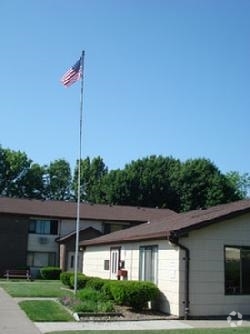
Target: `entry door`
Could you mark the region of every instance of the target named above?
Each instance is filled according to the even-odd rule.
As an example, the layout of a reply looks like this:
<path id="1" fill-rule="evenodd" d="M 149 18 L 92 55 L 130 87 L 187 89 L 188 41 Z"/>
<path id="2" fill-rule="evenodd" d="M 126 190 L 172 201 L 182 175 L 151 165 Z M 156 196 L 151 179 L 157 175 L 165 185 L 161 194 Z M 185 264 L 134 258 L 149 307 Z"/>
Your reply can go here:
<path id="1" fill-rule="evenodd" d="M 113 279 L 117 279 L 118 269 L 119 269 L 120 253 L 120 248 L 111 248 L 110 255 L 110 264 L 111 262 L 110 269 L 110 278 Z"/>

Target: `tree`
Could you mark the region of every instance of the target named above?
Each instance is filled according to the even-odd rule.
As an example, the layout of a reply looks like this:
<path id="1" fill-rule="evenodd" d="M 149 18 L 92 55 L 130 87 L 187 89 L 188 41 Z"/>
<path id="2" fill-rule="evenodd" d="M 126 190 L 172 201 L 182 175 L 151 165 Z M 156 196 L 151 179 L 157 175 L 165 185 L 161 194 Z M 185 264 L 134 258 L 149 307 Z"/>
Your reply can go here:
<path id="1" fill-rule="evenodd" d="M 127 205 L 153 207 L 159 207 L 161 208 L 170 207 L 178 210 L 180 206 L 178 195 L 176 191 L 176 184 L 179 173 L 180 165 L 180 161 L 170 157 L 165 158 L 161 156 L 151 156 L 133 161 L 122 170 L 111 171 L 103 180 L 103 189 L 105 201 L 109 203 Z"/>
<path id="2" fill-rule="evenodd" d="M 64 160 L 57 160 L 49 165 L 49 167 L 33 163 L 31 159 L 29 159 L 25 153 L 18 151 L 14 151 L 0 147 L 0 196 L 25 198 L 46 199 L 52 199 L 65 200 L 70 198 L 71 186 L 71 173 L 69 163 Z"/>
<path id="3" fill-rule="evenodd" d="M 81 161 L 80 169 L 81 173 L 80 178 L 80 199 L 83 201 L 87 201 L 95 203 L 99 203 L 102 202 L 102 180 L 104 176 L 108 173 L 108 169 L 103 161 L 102 157 L 97 157 L 91 160 L 88 156 L 87 158 Z M 74 172 L 73 189 L 75 198 L 77 198 L 78 178 L 78 162 Z"/>
<path id="4" fill-rule="evenodd" d="M 23 189 L 22 194 L 21 192 L 20 197 L 26 198 L 37 199 L 44 199 L 45 197 L 45 193 L 44 182 L 43 177 L 45 173 L 45 167 L 38 165 L 40 164 L 33 163 L 35 164 L 32 163 L 30 167 L 25 174 L 21 180 L 21 181 L 19 185 L 20 189 Z"/>
<path id="5" fill-rule="evenodd" d="M 26 189 L 24 182 L 24 178 L 28 172 L 30 168 L 32 161 L 28 158 L 26 154 L 19 151 L 13 151 L 9 149 L 4 149 L 0 146 L 0 193 L 2 196 L 17 197 L 25 197 Z"/>
<path id="6" fill-rule="evenodd" d="M 209 207 L 218 204 L 225 203 L 236 200 L 240 198 L 235 192 L 235 188 L 211 161 L 204 159 L 190 159 L 183 163 L 171 157 L 151 156 L 146 158 L 133 161 L 122 170 L 117 170 L 109 172 L 102 180 L 103 202 L 107 203 L 138 206 L 168 208 L 178 212 Z"/>
<path id="7" fill-rule="evenodd" d="M 111 204 L 130 205 L 131 203 L 129 199 L 130 198 L 129 183 L 127 176 L 127 174 L 124 170 L 116 169 L 118 170 L 113 170 L 106 174 L 100 181 L 100 194 L 99 203 L 107 204 Z"/>
<path id="8" fill-rule="evenodd" d="M 210 160 L 202 158 L 198 159 L 190 159 L 182 164 L 179 179 L 179 187 L 178 191 L 179 193 L 181 206 L 180 211 L 186 211 L 205 208 L 218 204 L 234 201 L 240 198 L 235 192 L 235 189 L 229 181 Z"/>
<path id="9" fill-rule="evenodd" d="M 231 171 L 227 173 L 226 176 L 232 186 L 235 188 L 236 192 L 237 195 L 242 198 L 246 198 L 249 197 L 250 193 L 250 177 L 249 173 L 240 174 L 239 172 L 235 171 Z"/>
<path id="10" fill-rule="evenodd" d="M 109 171 L 101 157 L 90 159 L 89 157 L 81 161 L 80 190 L 81 200 L 89 202 L 165 208 L 169 208 L 178 212 L 210 207 L 214 205 L 233 201 L 247 197 L 250 189 L 250 177 L 248 173 L 241 175 L 237 172 L 231 172 L 225 175 L 209 160 L 204 158 L 192 159 L 182 162 L 172 157 L 166 157 L 153 155 L 148 157 L 131 162 L 122 169 Z M 3 149 L 0 145 L 0 196 L 44 199 L 68 200 L 77 198 L 78 176 L 78 167 L 74 171 L 73 183 L 69 163 L 63 159 L 55 160 L 48 166 L 41 166 L 32 162 L 25 153 L 8 149 Z"/>
<path id="11" fill-rule="evenodd" d="M 46 199 L 61 200 L 69 200 L 71 197 L 71 171 L 69 163 L 65 159 L 60 159 L 50 163 L 49 167 L 45 167 L 45 172 L 43 176 L 44 186 L 44 196 Z"/>

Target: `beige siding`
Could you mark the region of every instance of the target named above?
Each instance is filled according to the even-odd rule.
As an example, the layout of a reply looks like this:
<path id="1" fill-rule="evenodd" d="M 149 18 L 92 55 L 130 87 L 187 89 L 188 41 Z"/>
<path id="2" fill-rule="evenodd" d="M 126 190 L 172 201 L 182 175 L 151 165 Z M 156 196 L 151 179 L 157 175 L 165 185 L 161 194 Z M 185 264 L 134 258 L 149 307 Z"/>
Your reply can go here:
<path id="1" fill-rule="evenodd" d="M 104 278 L 110 278 L 110 274 L 109 270 L 104 270 L 104 261 L 106 260 L 110 260 L 110 252 L 109 247 L 101 246 L 99 247 L 88 247 L 88 248 L 85 252 L 84 250 L 83 259 L 83 273 L 89 276 L 92 276 Z"/>
<path id="2" fill-rule="evenodd" d="M 157 240 L 152 242 L 152 241 L 128 243 L 121 245 L 121 260 L 125 261 L 125 268 L 128 272 L 128 280 L 139 280 L 139 247 L 149 245 L 158 245 L 158 280 L 157 284 L 162 294 L 158 302 L 158 308 L 164 312 L 176 315 L 179 315 L 179 268 L 179 249 L 171 245 L 168 241 Z M 110 245 L 105 246 L 96 246 L 88 247 L 84 253 L 84 259 L 83 272 L 87 275 L 92 276 L 96 276 L 104 278 L 110 278 L 110 272 L 104 270 L 104 260 L 109 259 L 110 257 Z"/>
<path id="3" fill-rule="evenodd" d="M 224 294 L 224 245 L 243 246 L 250 246 L 250 214 L 215 224 L 196 231 L 190 232 L 188 236 L 180 239 L 180 243 L 190 249 L 190 316 L 216 316 L 227 315 L 233 310 L 245 314 L 249 314 L 250 306 L 250 300 L 249 295 L 235 296 L 228 296 Z M 162 293 L 162 297 L 158 305 L 162 311 L 179 316 L 184 316 L 185 274 L 185 252 L 175 245 L 170 243 L 166 240 L 152 240 L 154 241 L 126 243 L 121 245 L 121 260 L 125 260 L 125 268 L 128 272 L 128 280 L 139 280 L 139 247 L 145 245 L 158 245 L 159 249 L 158 254 L 158 286 Z M 109 272 L 104 270 L 104 260 L 110 258 L 110 245 L 100 247 L 98 246 L 87 247 L 84 257 L 84 269 L 86 274 L 100 277 L 109 278 Z"/>
<path id="4" fill-rule="evenodd" d="M 224 295 L 224 245 L 243 246 L 250 246 L 250 215 L 245 215 L 240 217 L 216 224 L 210 226 L 190 233 L 188 237 L 180 240 L 182 244 L 186 245 L 190 250 L 190 314 L 195 316 L 226 315 L 234 310 L 243 314 L 250 314 L 250 299 L 249 295 L 235 296 Z"/>

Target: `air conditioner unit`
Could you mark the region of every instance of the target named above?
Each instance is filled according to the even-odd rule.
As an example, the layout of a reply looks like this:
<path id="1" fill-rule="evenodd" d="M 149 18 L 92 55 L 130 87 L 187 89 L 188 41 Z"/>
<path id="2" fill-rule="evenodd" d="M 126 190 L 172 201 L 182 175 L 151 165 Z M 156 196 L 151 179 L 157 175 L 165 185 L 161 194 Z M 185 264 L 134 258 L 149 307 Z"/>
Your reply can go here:
<path id="1" fill-rule="evenodd" d="M 42 244 L 47 244 L 49 241 L 50 240 L 46 237 L 39 237 L 39 243 Z"/>

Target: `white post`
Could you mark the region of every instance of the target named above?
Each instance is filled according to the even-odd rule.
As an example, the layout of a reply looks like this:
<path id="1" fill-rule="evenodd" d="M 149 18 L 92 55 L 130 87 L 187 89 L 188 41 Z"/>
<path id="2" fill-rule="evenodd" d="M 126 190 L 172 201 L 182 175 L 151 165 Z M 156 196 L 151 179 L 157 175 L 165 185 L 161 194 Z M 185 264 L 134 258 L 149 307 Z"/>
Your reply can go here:
<path id="1" fill-rule="evenodd" d="M 81 82 L 80 103 L 80 114 L 79 135 L 79 152 L 78 169 L 78 173 L 77 194 L 77 209 L 76 228 L 76 232 L 75 249 L 74 270 L 74 294 L 76 294 L 77 290 L 77 281 L 78 265 L 79 243 L 79 234 L 80 212 L 80 197 L 81 193 L 80 189 L 81 185 L 80 186 L 81 174 L 81 166 L 82 144 L 82 130 L 83 108 L 83 90 L 84 82 L 83 78 L 84 72 L 84 57 L 85 53 L 86 52 L 82 51 L 81 62 Z"/>

